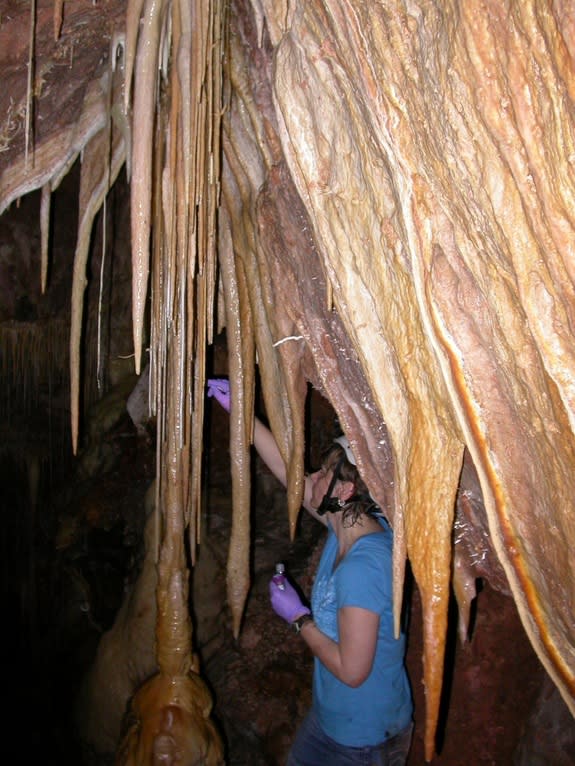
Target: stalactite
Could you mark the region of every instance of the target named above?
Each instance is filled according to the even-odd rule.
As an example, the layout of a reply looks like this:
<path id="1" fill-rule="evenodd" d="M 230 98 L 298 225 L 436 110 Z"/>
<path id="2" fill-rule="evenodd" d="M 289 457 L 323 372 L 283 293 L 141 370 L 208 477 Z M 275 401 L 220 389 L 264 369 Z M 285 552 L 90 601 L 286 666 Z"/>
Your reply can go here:
<path id="1" fill-rule="evenodd" d="M 54 0 L 53 19 L 53 29 L 54 39 L 56 42 L 59 38 L 62 26 L 63 21 L 64 5 L 64 0 Z"/>
<path id="2" fill-rule="evenodd" d="M 36 0 L 31 0 L 30 7 L 29 55 L 28 60 L 26 108 L 25 131 L 25 165 L 28 166 L 28 161 L 30 149 L 30 144 L 33 139 L 33 120 L 34 106 L 35 84 L 35 42 L 36 20 Z"/>
<path id="3" fill-rule="evenodd" d="M 136 374 L 140 374 L 144 324 L 149 272 L 152 184 L 152 152 L 158 88 L 160 45 L 165 8 L 164 0 L 146 0 L 143 11 L 142 26 L 138 39 L 136 56 L 132 128 L 131 222 L 132 232 L 132 305 L 135 365 Z"/>
<path id="4" fill-rule="evenodd" d="M 287 467 L 288 515 L 291 539 L 294 539 L 297 521 L 302 503 L 304 490 L 304 462 L 303 458 L 305 451 L 305 407 L 307 396 L 307 382 L 301 374 L 301 358 L 302 354 L 297 344 L 283 344 L 279 349 L 279 353 L 287 395 L 287 403 L 283 405 L 288 411 L 286 415 L 291 427 L 288 432 L 289 440 Z"/>
<path id="5" fill-rule="evenodd" d="M 193 258 L 190 264 L 190 276 L 195 273 L 195 291 L 188 296 L 188 359 L 193 360 L 191 372 L 194 381 L 191 402 L 192 425 L 191 438 L 193 447 L 191 481 L 188 514 L 191 550 L 194 560 L 196 543 L 201 539 L 200 522 L 201 518 L 202 452 L 205 395 L 204 391 L 206 348 L 213 339 L 213 313 L 216 285 L 217 261 L 215 224 L 219 202 L 219 175 L 221 92 L 222 71 L 221 66 L 224 18 L 224 6 L 219 0 L 215 0 L 208 11 L 201 3 L 193 7 L 191 23 L 193 33 L 192 48 L 194 58 L 192 64 L 193 77 L 189 78 L 192 96 L 191 109 L 194 115 L 192 122 L 199 140 L 195 145 L 195 177 L 191 178 L 190 205 L 197 199 L 200 215 L 190 218 L 188 237 Z M 184 130 L 182 134 L 185 143 L 192 137 Z"/>
<path id="6" fill-rule="evenodd" d="M 172 7 L 171 27 L 174 65 L 170 73 L 166 116 L 166 166 L 162 167 L 158 158 L 155 180 L 161 179 L 161 187 L 153 193 L 161 196 L 163 231 L 154 242 L 154 282 L 158 288 L 152 296 L 152 367 L 155 377 L 155 409 L 161 415 L 167 406 L 175 408 L 174 420 L 179 441 L 178 449 L 185 455 L 188 468 L 179 476 L 184 488 L 186 521 L 190 535 L 192 563 L 195 559 L 195 547 L 200 538 L 200 506 L 206 346 L 211 330 L 212 301 L 215 294 L 216 257 L 214 232 L 219 192 L 213 166 L 218 167 L 220 104 L 213 99 L 221 97 L 221 73 L 223 4 L 175 3 Z M 169 363 L 170 343 L 175 342 L 171 327 L 177 328 L 177 336 L 184 349 L 177 354 L 180 362 L 167 384 L 162 383 L 162 365 Z M 161 417 L 158 466 L 174 461 L 163 454 L 166 426 Z M 135 76 L 136 88 L 141 87 L 137 59 Z M 139 160 L 134 150 L 134 175 Z M 214 77 L 215 85 L 206 84 Z"/>
<path id="7" fill-rule="evenodd" d="M 120 130 L 114 129 L 110 120 L 103 129 L 94 136 L 84 151 L 83 157 L 79 201 L 79 217 L 77 241 L 74 261 L 71 306 L 70 355 L 71 423 L 73 452 L 76 453 L 79 440 L 81 348 L 84 293 L 86 285 L 86 266 L 89 257 L 93 223 L 95 217 L 102 205 L 111 185 L 115 180 L 125 160 L 125 151 L 124 136 Z M 113 88 L 114 79 L 109 72 L 109 88 Z M 116 97 L 119 97 L 119 89 L 116 89 Z"/>
<path id="8" fill-rule="evenodd" d="M 124 98 L 124 113 L 129 114 L 132 104 L 132 87 L 134 66 L 140 27 L 140 22 L 144 0 L 128 0 L 126 16 L 125 70 Z"/>
<path id="9" fill-rule="evenodd" d="M 51 184 L 46 184 L 42 187 L 40 217 L 41 239 L 41 291 L 43 295 L 46 290 L 48 270 L 49 252 L 50 219 L 51 205 Z"/>
<path id="10" fill-rule="evenodd" d="M 254 376 L 255 350 L 253 343 L 253 328 L 242 268 L 237 268 L 228 228 L 222 226 L 219 253 L 225 297 L 227 338 L 232 401 L 230 420 L 230 449 L 232 472 L 233 517 L 227 564 L 227 586 L 228 600 L 232 612 L 233 630 L 235 637 L 239 634 L 244 605 L 250 585 L 249 558 L 250 533 L 250 461 L 251 428 L 253 424 Z"/>

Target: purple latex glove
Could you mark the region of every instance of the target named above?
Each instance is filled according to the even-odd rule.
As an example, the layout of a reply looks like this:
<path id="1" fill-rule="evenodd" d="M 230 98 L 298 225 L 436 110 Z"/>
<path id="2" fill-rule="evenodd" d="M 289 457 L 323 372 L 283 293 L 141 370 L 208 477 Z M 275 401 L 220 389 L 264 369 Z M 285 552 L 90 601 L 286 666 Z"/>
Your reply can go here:
<path id="1" fill-rule="evenodd" d="M 231 408 L 230 385 L 229 380 L 225 379 L 209 379 L 207 382 L 207 393 L 208 397 L 214 397 L 225 410 L 229 413 Z"/>
<path id="2" fill-rule="evenodd" d="M 272 607 L 276 614 L 287 622 L 290 623 L 305 614 L 310 614 L 310 610 L 302 604 L 300 597 L 288 580 L 284 580 L 283 589 L 272 579 L 269 584 L 269 591 Z"/>

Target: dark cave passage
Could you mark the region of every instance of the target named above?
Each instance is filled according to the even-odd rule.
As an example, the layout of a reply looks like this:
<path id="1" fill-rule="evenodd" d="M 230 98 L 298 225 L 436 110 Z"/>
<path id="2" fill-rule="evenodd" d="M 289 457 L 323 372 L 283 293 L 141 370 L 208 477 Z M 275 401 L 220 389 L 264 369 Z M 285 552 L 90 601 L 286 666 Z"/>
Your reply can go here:
<path id="1" fill-rule="evenodd" d="M 69 484 L 55 500 L 53 534 L 37 534 L 34 539 L 36 604 L 32 622 L 25 613 L 15 586 L 16 562 L 22 577 L 29 552 L 14 544 L 12 557 L 6 545 L 4 570 L 12 569 L 11 587 L 6 588 L 6 613 L 20 616 L 18 631 L 8 631 L 7 678 L 11 692 L 11 729 L 21 731 L 26 720 L 29 762 L 110 766 L 112 758 L 95 755 L 81 746 L 74 734 L 74 700 L 102 633 L 111 626 L 127 584 L 137 563 L 141 544 L 141 516 L 145 495 L 154 474 L 154 451 L 150 440 L 140 437 L 127 416 L 107 436 L 107 443 L 116 445 L 116 460 L 112 468 L 93 480 Z M 284 561 L 291 576 L 309 593 L 322 543 L 322 529 L 303 514 L 295 541 L 290 544 L 284 491 L 256 460 L 256 484 L 254 489 L 252 583 L 239 640 L 234 641 L 225 600 L 225 566 L 231 514 L 227 428 L 214 416 L 206 461 L 207 498 L 204 537 L 192 576 L 194 635 L 204 674 L 214 696 L 214 714 L 227 742 L 229 766 L 281 766 L 297 725 L 311 701 L 311 659 L 304 646 L 269 609 L 267 583 L 277 560 Z M 453 640 L 447 662 L 446 704 L 437 763 L 442 766 L 458 766 L 469 763 L 503 766 L 514 763 L 513 756 L 545 676 L 523 631 L 513 601 L 484 584 L 478 598 L 475 631 L 466 647 Z M 417 590 L 412 593 L 408 662 L 416 703 L 416 733 L 408 766 L 423 765 L 423 712 L 421 612 Z M 24 520 L 24 512 L 11 517 L 11 539 L 23 536 L 16 519 Z M 16 503 L 21 491 L 7 492 L 6 501 Z M 75 517 L 76 523 L 67 528 L 68 539 L 62 538 L 62 528 Z M 555 762 L 547 744 L 547 765 Z M 30 727 L 29 710 L 37 711 Z"/>

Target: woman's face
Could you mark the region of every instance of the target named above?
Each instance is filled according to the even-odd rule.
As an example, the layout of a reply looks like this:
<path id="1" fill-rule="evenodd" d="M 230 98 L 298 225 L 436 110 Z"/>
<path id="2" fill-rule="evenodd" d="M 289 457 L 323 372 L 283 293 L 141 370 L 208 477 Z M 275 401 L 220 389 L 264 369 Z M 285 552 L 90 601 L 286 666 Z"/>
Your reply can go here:
<path id="1" fill-rule="evenodd" d="M 312 482 L 312 490 L 310 504 L 316 510 L 320 505 L 329 487 L 333 474 L 333 470 L 323 467 L 309 476 Z"/>

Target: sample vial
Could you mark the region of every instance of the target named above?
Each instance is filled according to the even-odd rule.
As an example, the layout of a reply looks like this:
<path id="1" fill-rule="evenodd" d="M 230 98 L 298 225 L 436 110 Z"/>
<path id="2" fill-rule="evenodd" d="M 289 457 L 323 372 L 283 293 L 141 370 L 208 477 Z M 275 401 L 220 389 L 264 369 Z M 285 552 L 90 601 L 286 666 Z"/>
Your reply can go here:
<path id="1" fill-rule="evenodd" d="M 274 582 L 280 590 L 285 590 L 285 568 L 284 564 L 280 562 L 276 564 L 275 570 L 275 574 L 273 578 Z"/>

